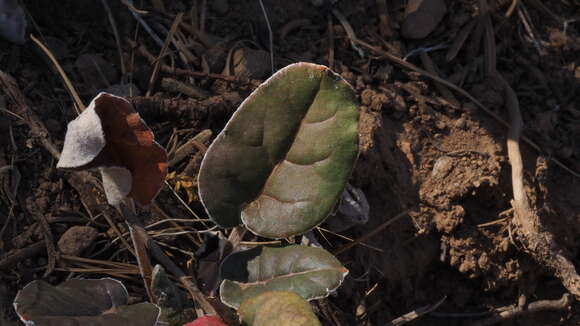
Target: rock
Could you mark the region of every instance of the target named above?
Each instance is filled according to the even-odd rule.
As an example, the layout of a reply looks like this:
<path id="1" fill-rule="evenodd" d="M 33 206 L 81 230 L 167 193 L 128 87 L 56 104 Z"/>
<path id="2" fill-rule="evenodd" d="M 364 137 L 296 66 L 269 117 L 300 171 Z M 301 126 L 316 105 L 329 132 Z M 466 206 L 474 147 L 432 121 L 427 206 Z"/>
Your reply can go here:
<path id="1" fill-rule="evenodd" d="M 261 80 L 266 78 L 271 72 L 270 55 L 268 52 L 261 50 L 256 50 L 244 47 L 236 50 L 233 55 L 233 69 L 234 73 L 237 77 Z"/>
<path id="2" fill-rule="evenodd" d="M 432 177 L 440 180 L 444 178 L 450 173 L 454 166 L 453 165 L 453 160 L 451 157 L 447 156 L 442 156 L 436 161 L 433 167 L 431 174 Z"/>
<path id="3" fill-rule="evenodd" d="M 442 20 L 447 10 L 446 5 L 444 0 L 409 0 L 405 12 L 405 18 L 402 25 L 401 32 L 402 36 L 409 39 L 420 39 L 425 37 L 433 31 Z"/>
<path id="4" fill-rule="evenodd" d="M 87 226 L 73 226 L 66 231 L 61 237 L 58 242 L 58 246 L 61 253 L 67 255 L 76 256 L 80 256 L 83 251 L 91 246 L 98 236 L 98 232 L 95 228 Z"/>

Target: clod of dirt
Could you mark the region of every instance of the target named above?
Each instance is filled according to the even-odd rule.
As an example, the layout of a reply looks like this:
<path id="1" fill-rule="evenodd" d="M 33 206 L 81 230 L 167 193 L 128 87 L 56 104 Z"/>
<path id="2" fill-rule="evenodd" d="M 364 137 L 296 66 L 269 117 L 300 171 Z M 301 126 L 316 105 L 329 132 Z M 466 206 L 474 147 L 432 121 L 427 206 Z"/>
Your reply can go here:
<path id="1" fill-rule="evenodd" d="M 405 12 L 405 18 L 403 22 L 401 32 L 403 37 L 410 39 L 420 39 L 425 37 L 433 31 L 442 20 L 447 10 L 446 5 L 444 0 L 410 0 L 407 5 Z"/>
<path id="2" fill-rule="evenodd" d="M 68 255 L 75 256 L 79 256 L 88 248 L 93 244 L 96 239 L 98 235 L 98 231 L 94 228 L 89 226 L 73 226 L 66 231 L 61 237 L 58 242 L 58 247 L 61 253 Z"/>
<path id="3" fill-rule="evenodd" d="M 266 78 L 270 72 L 270 56 L 268 52 L 261 50 L 256 50 L 244 47 L 239 49 L 234 52 L 232 61 L 234 74 L 238 77 L 261 80 Z"/>
<path id="4" fill-rule="evenodd" d="M 374 111 L 380 111 L 384 107 L 388 107 L 391 103 L 391 98 L 384 93 L 380 93 L 367 88 L 361 94 L 361 104 L 367 106 Z"/>

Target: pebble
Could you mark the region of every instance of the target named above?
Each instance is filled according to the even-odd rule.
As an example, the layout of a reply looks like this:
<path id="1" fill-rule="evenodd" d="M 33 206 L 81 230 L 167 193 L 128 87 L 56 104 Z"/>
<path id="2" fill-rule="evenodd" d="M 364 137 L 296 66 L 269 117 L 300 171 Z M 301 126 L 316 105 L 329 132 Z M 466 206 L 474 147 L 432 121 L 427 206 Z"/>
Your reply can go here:
<path id="1" fill-rule="evenodd" d="M 66 231 L 61 237 L 58 242 L 58 247 L 61 253 L 67 255 L 76 256 L 80 256 L 84 250 L 88 248 L 93 244 L 96 239 L 98 235 L 98 231 L 94 228 L 89 226 L 73 226 Z"/>
<path id="2" fill-rule="evenodd" d="M 443 156 L 438 159 L 437 160 L 434 165 L 431 174 L 431 176 L 436 179 L 442 179 L 446 177 L 450 172 L 453 168 L 453 160 L 451 157 L 447 156 Z"/>
<path id="3" fill-rule="evenodd" d="M 247 78 L 261 80 L 265 79 L 271 72 L 270 55 L 268 52 L 261 50 L 256 50 L 245 47 L 236 50 L 233 55 L 233 67 L 234 72 L 237 77 Z"/>

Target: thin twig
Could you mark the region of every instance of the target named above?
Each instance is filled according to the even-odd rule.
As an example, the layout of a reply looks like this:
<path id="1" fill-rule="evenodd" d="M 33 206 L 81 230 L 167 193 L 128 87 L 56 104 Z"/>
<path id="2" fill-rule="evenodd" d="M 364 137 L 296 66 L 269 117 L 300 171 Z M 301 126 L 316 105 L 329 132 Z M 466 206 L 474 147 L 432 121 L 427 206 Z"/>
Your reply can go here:
<path id="1" fill-rule="evenodd" d="M 200 132 L 178 148 L 177 148 L 168 163 L 169 167 L 173 167 L 174 166 L 186 157 L 191 154 L 193 149 L 196 148 L 199 153 L 200 151 L 203 155 L 207 151 L 207 147 L 203 143 L 209 140 L 212 135 L 212 131 L 209 129 L 205 129 Z"/>
<path id="2" fill-rule="evenodd" d="M 275 71 L 274 64 L 274 55 L 273 38 L 273 34 L 271 26 L 266 9 L 264 5 L 262 0 L 259 0 L 263 16 L 264 16 L 267 26 L 269 34 L 269 44 L 271 71 L 273 75 Z"/>
<path id="3" fill-rule="evenodd" d="M 332 8 L 332 12 L 334 15 L 339 21 L 343 27 L 350 41 L 351 46 L 358 54 L 362 59 L 364 56 L 364 51 L 360 48 L 357 45 L 359 39 L 358 39 L 354 30 L 346 18 L 337 8 Z"/>
<path id="4" fill-rule="evenodd" d="M 108 17 L 115 39 L 119 56 L 120 64 L 122 75 L 124 78 L 127 72 L 124 61 L 123 56 L 122 48 L 119 34 L 115 20 L 107 0 L 101 0 L 102 3 L 107 13 Z"/>
<path id="5" fill-rule="evenodd" d="M 195 220 L 190 219 L 170 218 L 168 219 L 166 219 L 155 222 L 146 226 L 146 229 L 149 229 L 164 223 L 173 222 L 191 223 L 195 223 L 200 222 Z M 210 219 L 206 219 L 203 221 L 207 222 L 211 221 Z"/>
<path id="6" fill-rule="evenodd" d="M 397 318 L 386 324 L 385 326 L 399 326 L 407 323 L 417 319 L 418 318 L 435 310 L 446 300 L 446 295 L 440 300 L 433 304 L 426 305 Z"/>
<path id="7" fill-rule="evenodd" d="M 124 216 L 127 221 L 127 225 L 132 239 L 135 255 L 143 281 L 144 287 L 149 298 L 150 302 L 156 302 L 156 300 L 151 289 L 152 283 L 152 267 L 151 262 L 147 253 L 147 242 L 149 238 L 143 236 L 147 232 L 142 232 L 138 229 L 144 227 L 128 222 L 132 220 L 137 220 L 133 212 L 124 205 L 123 204 L 115 206 L 121 215 Z M 131 218 L 127 217 L 131 214 Z M 131 198 L 126 200 L 131 201 Z"/>
<path id="8" fill-rule="evenodd" d="M 451 91 L 444 85 L 438 82 L 435 82 L 435 85 L 440 94 L 450 103 L 455 107 L 459 107 L 460 105 L 459 101 L 455 97 Z M 435 75 L 440 75 L 437 67 L 427 52 L 421 52 L 420 57 L 423 64 L 426 70 Z"/>
<path id="9" fill-rule="evenodd" d="M 564 254 L 560 249 L 553 236 L 548 232 L 544 231 L 537 212 L 531 207 L 524 185 L 524 173 L 523 162 L 518 141 L 522 131 L 523 124 L 519 108 L 519 102 L 515 93 L 506 81 L 500 75 L 500 79 L 504 85 L 506 94 L 506 105 L 512 122 L 512 126 L 509 130 L 507 145 L 509 161 L 512 167 L 512 180 L 513 194 L 514 198 L 512 202 L 516 219 L 519 225 L 518 231 L 526 243 L 526 247 L 539 264 L 547 267 L 553 271 L 567 289 L 578 298 L 580 298 L 580 277 L 577 273 L 574 265 Z"/>
<path id="10" fill-rule="evenodd" d="M 385 228 L 397 221 L 408 215 L 408 213 L 413 209 L 409 209 L 405 211 L 388 220 L 370 232 L 350 243 L 349 243 L 335 251 L 334 252 L 334 256 L 342 253 L 362 242 L 364 242 L 382 232 Z"/>
<path id="11" fill-rule="evenodd" d="M 572 297 L 569 293 L 565 293 L 559 300 L 542 300 L 530 303 L 529 305 L 517 306 L 513 306 L 500 312 L 495 315 L 480 321 L 475 322 L 470 326 L 486 326 L 494 324 L 525 315 L 542 311 L 555 310 L 563 310 L 569 307 L 573 301 Z M 500 308 L 496 310 L 502 309 Z"/>
<path id="12" fill-rule="evenodd" d="M 161 39 L 151 28 L 143 19 L 140 15 L 144 12 L 140 11 L 134 7 L 133 0 L 121 0 L 122 3 L 126 5 L 131 13 L 138 22 L 160 47 L 163 47 L 163 42 Z"/>
<path id="13" fill-rule="evenodd" d="M 163 57 L 164 57 L 168 47 L 183 17 L 183 13 L 178 13 L 176 16 L 174 21 L 157 58 L 150 78 L 147 92 L 145 96 L 150 96 L 158 75 L 162 61 Z"/>
<path id="14" fill-rule="evenodd" d="M 321 234 L 324 238 L 322 231 L 326 232 L 333 235 L 350 242 L 354 242 L 355 240 L 351 238 L 332 231 L 322 227 L 319 226 L 315 228 L 321 232 Z M 384 252 L 384 250 L 365 243 L 363 242 L 359 242 L 360 245 L 379 252 Z"/>
<path id="15" fill-rule="evenodd" d="M 53 64 L 61 77 L 69 93 L 75 102 L 76 106 L 77 113 L 81 112 L 85 109 L 85 105 L 84 105 L 75 89 L 70 80 L 60 65 L 58 61 L 54 56 L 50 50 L 39 40 L 35 36 L 31 34 L 30 37 L 45 54 L 46 54 Z"/>
<path id="16" fill-rule="evenodd" d="M 204 295 L 199 289 L 197 285 L 193 282 L 191 278 L 184 273 L 179 266 L 172 261 L 159 246 L 154 239 L 152 239 L 145 229 L 142 223 L 135 215 L 131 214 L 130 210 L 124 210 L 124 216 L 129 224 L 133 227 L 133 230 L 137 236 L 146 242 L 146 246 L 150 251 L 153 257 L 158 261 L 172 274 L 178 279 L 187 290 L 195 301 L 196 301 L 207 314 L 214 315 L 218 315 L 212 304 L 206 299 Z"/>
<path id="17" fill-rule="evenodd" d="M 508 18 L 513 14 L 513 12 L 517 6 L 519 1 L 520 0 L 512 0 L 512 1 L 509 8 L 508 9 L 505 14 L 505 17 Z"/>
<path id="18" fill-rule="evenodd" d="M 207 78 L 224 80 L 230 82 L 235 82 L 243 84 L 249 84 L 255 87 L 259 86 L 262 82 L 255 80 L 245 80 L 239 79 L 234 76 L 228 76 L 220 74 L 201 72 L 184 69 L 170 67 L 164 64 L 161 64 L 161 71 L 166 73 L 171 74 L 186 76 L 197 78 Z M 131 40 L 127 40 L 131 47 L 135 48 L 137 51 L 137 53 L 144 57 L 151 64 L 156 64 L 157 60 L 147 49 L 144 45 L 137 43 Z"/>
<path id="19" fill-rule="evenodd" d="M 105 212 L 104 211 L 103 216 L 113 231 L 125 246 L 134 257 L 137 257 L 135 252 L 132 247 L 125 238 L 124 238 L 122 233 L 118 227 L 114 222 L 110 216 Z"/>

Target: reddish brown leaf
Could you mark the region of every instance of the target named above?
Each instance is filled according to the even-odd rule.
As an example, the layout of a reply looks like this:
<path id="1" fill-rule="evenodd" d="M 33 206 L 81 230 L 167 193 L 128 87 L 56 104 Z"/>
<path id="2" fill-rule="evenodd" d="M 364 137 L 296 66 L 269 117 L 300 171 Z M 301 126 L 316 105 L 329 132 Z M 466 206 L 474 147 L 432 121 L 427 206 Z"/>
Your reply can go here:
<path id="1" fill-rule="evenodd" d="M 57 167 L 72 169 L 83 169 L 99 167 L 104 168 L 116 167 L 129 170 L 131 178 L 126 177 L 122 180 L 115 180 L 115 175 L 123 175 L 123 173 L 107 173 L 108 183 L 110 190 L 107 194 L 109 202 L 113 204 L 118 202 L 120 197 L 127 195 L 143 205 L 149 204 L 158 192 L 167 173 L 167 155 L 165 151 L 155 140 L 152 132 L 127 100 L 107 93 L 100 93 L 80 116 L 69 124 L 62 154 Z M 123 185 L 130 182 L 130 190 Z"/>

